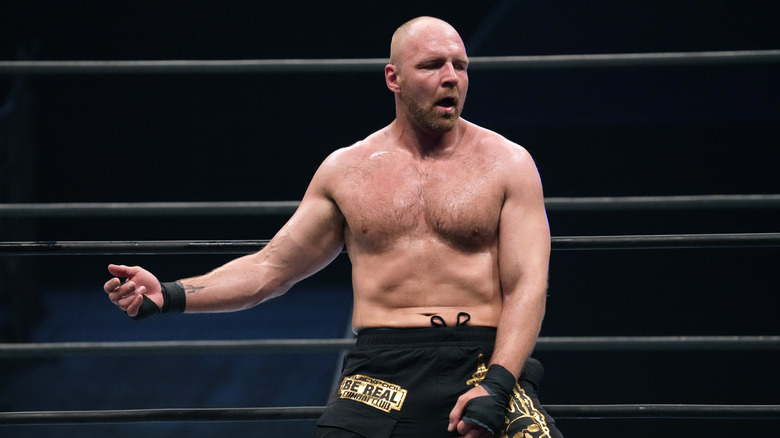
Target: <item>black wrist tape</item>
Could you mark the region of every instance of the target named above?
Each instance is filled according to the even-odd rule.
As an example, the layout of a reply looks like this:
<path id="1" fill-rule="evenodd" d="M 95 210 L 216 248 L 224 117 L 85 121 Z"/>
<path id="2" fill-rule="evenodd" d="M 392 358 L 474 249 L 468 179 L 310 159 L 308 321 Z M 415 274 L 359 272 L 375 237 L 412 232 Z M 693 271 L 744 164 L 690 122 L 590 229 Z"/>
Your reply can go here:
<path id="1" fill-rule="evenodd" d="M 136 316 L 130 318 L 136 320 L 140 320 L 145 319 L 153 315 L 160 313 L 160 308 L 150 299 L 146 295 L 142 295 L 143 301 L 140 307 Z"/>
<path id="2" fill-rule="evenodd" d="M 492 364 L 489 368 L 484 378 L 480 384 L 482 386 L 492 395 L 498 396 L 508 401 L 517 382 L 513 374 L 501 365 Z"/>
<path id="3" fill-rule="evenodd" d="M 494 364 L 490 366 L 484 378 L 480 384 L 491 395 L 473 398 L 467 404 L 462 418 L 464 422 L 475 424 L 487 430 L 495 436 L 499 436 L 505 425 L 505 412 L 517 380 L 507 369 L 502 366 Z"/>
<path id="4" fill-rule="evenodd" d="M 165 283 L 160 283 L 163 299 L 163 306 L 161 310 L 154 302 L 145 295 L 143 295 L 143 301 L 136 316 L 130 318 L 137 320 L 142 320 L 159 313 L 180 313 L 184 312 L 186 305 L 186 295 L 183 286 L 180 282 L 169 282 Z"/>
<path id="5" fill-rule="evenodd" d="M 164 302 L 162 309 L 159 311 L 162 313 L 181 313 L 185 311 L 186 305 L 186 294 L 182 285 L 181 282 L 167 282 L 161 284 L 162 293 Z"/>

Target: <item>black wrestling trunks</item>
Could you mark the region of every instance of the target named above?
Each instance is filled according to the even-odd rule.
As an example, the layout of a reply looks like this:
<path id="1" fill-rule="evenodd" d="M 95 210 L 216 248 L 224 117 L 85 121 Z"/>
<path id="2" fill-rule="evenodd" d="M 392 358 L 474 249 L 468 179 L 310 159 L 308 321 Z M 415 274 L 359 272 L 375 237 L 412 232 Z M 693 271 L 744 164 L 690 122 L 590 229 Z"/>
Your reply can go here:
<path id="1" fill-rule="evenodd" d="M 481 381 L 492 353 L 496 332 L 495 328 L 464 326 L 448 327 L 393 329 L 368 329 L 360 332 L 354 349 L 345 357 L 339 386 L 329 402 L 326 410 L 317 423 L 315 438 L 344 437 L 386 438 L 391 437 L 452 437 L 458 434 L 448 432 L 449 415 L 459 396 Z M 536 394 L 543 375 L 541 363 L 534 359 L 528 359 L 507 409 L 507 425 L 510 438 L 521 432 L 520 437 L 560 437 L 553 421 L 540 406 Z"/>

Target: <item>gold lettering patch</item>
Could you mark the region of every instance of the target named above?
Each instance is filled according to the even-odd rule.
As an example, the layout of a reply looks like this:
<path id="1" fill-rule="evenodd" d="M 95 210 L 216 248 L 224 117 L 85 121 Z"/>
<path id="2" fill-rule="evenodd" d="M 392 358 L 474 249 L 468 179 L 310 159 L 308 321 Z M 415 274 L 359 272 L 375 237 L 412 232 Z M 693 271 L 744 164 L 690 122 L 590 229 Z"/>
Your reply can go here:
<path id="1" fill-rule="evenodd" d="M 340 388 L 340 398 L 353 400 L 381 410 L 389 413 L 391 409 L 400 411 L 407 394 L 407 390 L 393 384 L 377 379 L 362 375 L 354 375 L 343 378 Z"/>

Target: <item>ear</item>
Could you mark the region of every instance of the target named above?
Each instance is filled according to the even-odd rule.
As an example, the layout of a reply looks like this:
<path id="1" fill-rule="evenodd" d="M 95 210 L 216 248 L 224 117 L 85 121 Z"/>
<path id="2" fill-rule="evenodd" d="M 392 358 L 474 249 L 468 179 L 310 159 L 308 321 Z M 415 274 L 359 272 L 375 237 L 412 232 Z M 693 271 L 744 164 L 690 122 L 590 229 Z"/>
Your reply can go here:
<path id="1" fill-rule="evenodd" d="M 398 81 L 398 70 L 396 66 L 392 64 L 387 64 L 385 68 L 385 74 L 386 84 L 389 89 L 395 93 L 399 92 L 400 88 Z"/>

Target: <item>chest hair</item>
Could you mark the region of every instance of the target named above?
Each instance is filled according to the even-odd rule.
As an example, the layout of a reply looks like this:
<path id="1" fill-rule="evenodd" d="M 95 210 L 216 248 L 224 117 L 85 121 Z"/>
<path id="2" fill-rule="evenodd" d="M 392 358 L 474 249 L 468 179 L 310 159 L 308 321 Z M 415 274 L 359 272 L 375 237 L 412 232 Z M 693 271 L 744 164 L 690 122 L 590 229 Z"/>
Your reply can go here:
<path id="1" fill-rule="evenodd" d="M 424 163 L 410 163 L 375 160 L 344 174 L 342 211 L 355 239 L 368 248 L 379 248 L 407 239 L 434 238 L 464 250 L 478 250 L 492 243 L 497 235 L 498 222 L 503 201 L 503 190 L 497 179 L 497 171 L 480 160 L 448 160 L 444 162 Z"/>

